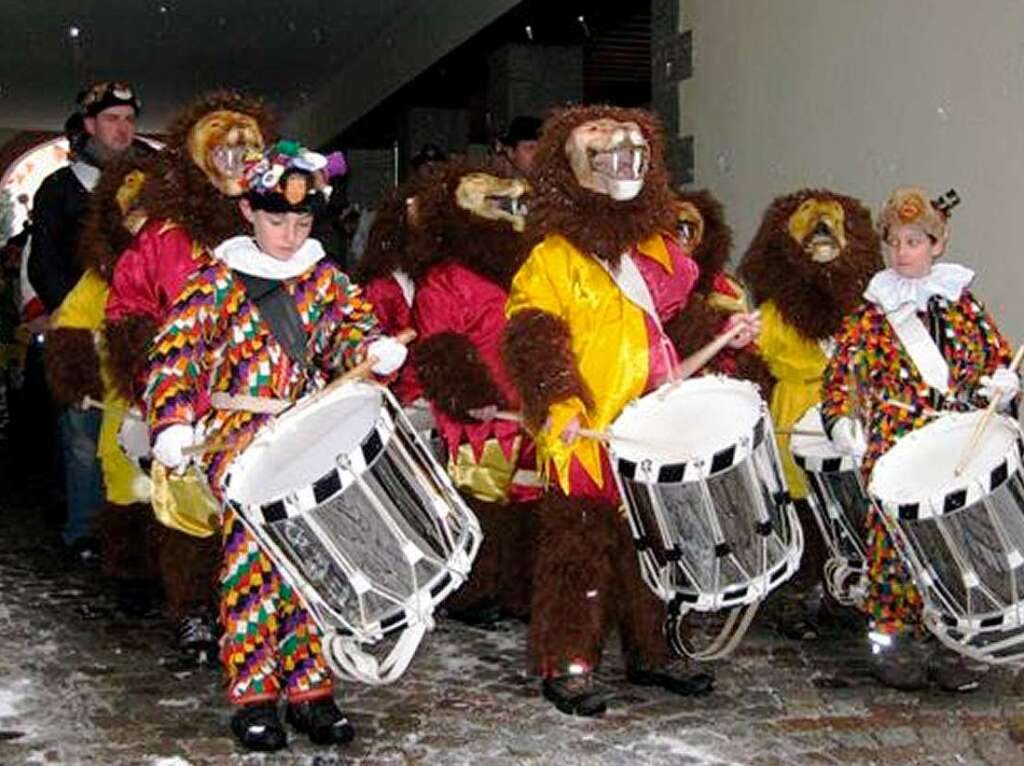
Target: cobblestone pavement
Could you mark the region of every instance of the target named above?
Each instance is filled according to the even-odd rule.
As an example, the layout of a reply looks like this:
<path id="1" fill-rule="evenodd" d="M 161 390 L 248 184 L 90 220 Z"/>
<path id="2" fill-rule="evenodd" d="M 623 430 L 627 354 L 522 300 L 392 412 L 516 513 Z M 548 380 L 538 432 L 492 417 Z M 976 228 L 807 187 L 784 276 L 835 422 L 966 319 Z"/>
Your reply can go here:
<path id="1" fill-rule="evenodd" d="M 405 678 L 388 688 L 343 688 L 338 699 L 357 725 L 357 740 L 345 749 L 321 750 L 294 736 L 285 755 L 241 754 L 228 734 L 229 710 L 223 701 L 218 669 L 193 669 L 171 649 L 171 628 L 157 617 L 134 621 L 117 615 L 94 574 L 71 567 L 42 531 L 38 510 L 6 491 L 0 526 L 0 764 L 80 764 L 168 766 L 219 764 L 510 764 L 750 764 L 754 766 L 842 764 L 1024 764 L 1024 752 L 1007 736 L 1007 722 L 1024 714 L 1024 698 L 1015 692 L 1012 671 L 992 670 L 976 695 L 904 694 L 881 689 L 868 678 L 856 636 L 802 644 L 781 639 L 763 625 L 756 627 L 731 661 L 719 663 L 717 689 L 711 696 L 691 700 L 620 684 L 621 660 L 612 655 L 603 676 L 622 693 L 604 720 L 577 720 L 561 715 L 538 697 L 536 682 L 523 674 L 525 629 L 515 624 L 493 633 L 444 622 L 429 636 Z"/>

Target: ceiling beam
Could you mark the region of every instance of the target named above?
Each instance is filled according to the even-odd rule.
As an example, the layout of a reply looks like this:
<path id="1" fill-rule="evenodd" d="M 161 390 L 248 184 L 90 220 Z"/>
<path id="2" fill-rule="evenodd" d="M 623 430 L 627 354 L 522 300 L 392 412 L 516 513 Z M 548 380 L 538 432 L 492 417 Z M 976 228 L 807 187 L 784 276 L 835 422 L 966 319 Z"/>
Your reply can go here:
<path id="1" fill-rule="evenodd" d="M 304 104 L 291 112 L 283 122 L 284 135 L 299 136 L 312 146 L 323 144 L 341 132 L 383 100 L 446 54 L 516 5 L 520 0 L 420 0 L 412 3 L 379 34 L 352 55 L 347 65 L 326 83 Z"/>

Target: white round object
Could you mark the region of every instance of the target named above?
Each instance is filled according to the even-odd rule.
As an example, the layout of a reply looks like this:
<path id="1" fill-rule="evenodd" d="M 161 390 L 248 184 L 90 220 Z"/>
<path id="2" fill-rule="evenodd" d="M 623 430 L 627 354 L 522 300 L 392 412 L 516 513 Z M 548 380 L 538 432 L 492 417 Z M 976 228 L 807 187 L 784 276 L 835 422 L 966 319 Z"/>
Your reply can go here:
<path id="1" fill-rule="evenodd" d="M 967 413 L 952 413 L 904 436 L 874 465 L 869 487 L 870 493 L 888 507 L 917 503 L 927 506 L 921 510 L 941 513 L 946 495 L 961 490 L 967 490 L 968 502 L 986 486 L 986 479 L 993 469 L 1011 457 L 1015 465 L 1019 463 L 1014 445 L 1020 434 L 1020 429 L 1010 418 L 997 415 L 991 419 L 963 472 L 956 476 L 956 468 L 977 426 L 986 414 L 982 411 Z"/>
<path id="2" fill-rule="evenodd" d="M 610 447 L 616 458 L 637 462 L 651 460 L 656 463 L 679 463 L 701 458 L 709 458 L 751 436 L 762 415 L 762 402 L 756 386 L 749 382 L 718 376 L 707 376 L 687 380 L 679 384 L 670 383 L 628 405 L 612 425 Z"/>
<path id="3" fill-rule="evenodd" d="M 309 485 L 337 467 L 336 457 L 347 455 L 358 449 L 363 439 L 371 432 L 381 413 L 383 400 L 380 391 L 371 385 L 352 382 L 332 396 L 315 398 L 305 405 L 301 404 L 279 416 L 260 432 L 250 446 L 237 457 L 230 470 L 230 479 L 225 489 L 226 497 L 243 505 L 259 505 L 280 499 L 296 488 Z"/>

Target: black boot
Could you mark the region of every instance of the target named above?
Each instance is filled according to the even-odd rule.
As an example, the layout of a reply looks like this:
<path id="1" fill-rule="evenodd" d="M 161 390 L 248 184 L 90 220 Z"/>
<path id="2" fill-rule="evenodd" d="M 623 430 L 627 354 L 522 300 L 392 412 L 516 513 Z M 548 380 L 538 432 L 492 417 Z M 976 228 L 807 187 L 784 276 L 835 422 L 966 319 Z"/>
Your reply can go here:
<path id="1" fill-rule="evenodd" d="M 354 739 L 354 729 L 349 721 L 340 710 L 331 696 L 298 703 L 289 703 L 286 712 L 286 721 L 298 731 L 307 734 L 312 742 L 319 745 L 346 744 Z"/>
<path id="2" fill-rule="evenodd" d="M 241 706 L 231 718 L 231 729 L 242 746 L 249 750 L 270 752 L 279 750 L 287 746 L 287 734 L 278 717 L 276 703 L 268 702 Z"/>
<path id="3" fill-rule="evenodd" d="M 711 670 L 698 670 L 679 668 L 673 668 L 649 669 L 642 666 L 632 664 L 627 667 L 626 676 L 628 682 L 635 685 L 649 687 L 659 687 L 674 694 L 682 696 L 696 696 L 710 693 L 713 689 L 715 678 Z"/>
<path id="4" fill-rule="evenodd" d="M 597 689 L 591 673 L 582 673 L 555 677 L 545 678 L 542 686 L 543 696 L 554 704 L 558 710 L 566 714 L 587 717 L 595 717 L 603 715 L 607 709 L 607 700 L 611 694 Z"/>
<path id="5" fill-rule="evenodd" d="M 127 616 L 133 618 L 139 618 L 144 616 L 152 610 L 153 602 L 151 586 L 148 581 L 134 578 L 117 578 L 114 584 L 115 598 L 118 610 Z"/>
<path id="6" fill-rule="evenodd" d="M 927 688 L 929 684 L 928 672 L 929 650 L 922 641 L 907 633 L 886 635 L 874 632 L 869 635 L 872 652 L 872 672 L 877 681 L 888 687 L 902 691 L 919 691 Z"/>

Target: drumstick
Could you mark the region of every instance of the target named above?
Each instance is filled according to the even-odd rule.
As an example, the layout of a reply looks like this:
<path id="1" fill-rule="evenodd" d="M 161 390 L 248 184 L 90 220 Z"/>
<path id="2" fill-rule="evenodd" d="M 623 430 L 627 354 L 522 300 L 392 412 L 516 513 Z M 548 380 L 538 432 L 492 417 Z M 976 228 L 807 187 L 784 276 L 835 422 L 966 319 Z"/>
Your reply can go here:
<path id="1" fill-rule="evenodd" d="M 789 429 L 781 428 L 775 430 L 776 435 L 785 436 L 785 435 L 794 436 L 821 437 L 825 437 L 826 435 L 824 431 L 810 429 L 792 428 Z"/>
<path id="2" fill-rule="evenodd" d="M 587 428 L 580 428 L 578 432 L 579 436 L 593 440 L 608 442 L 615 440 L 646 445 L 655 444 L 657 445 L 661 443 L 645 439 L 618 434 L 607 430 L 603 431 Z M 494 414 L 494 419 L 523 423 L 523 418 L 520 413 L 500 410 Z"/>
<path id="3" fill-rule="evenodd" d="M 80 405 L 85 409 L 97 409 L 103 411 L 107 411 L 125 418 L 130 418 L 138 420 L 142 419 L 138 413 L 124 406 L 115 404 L 107 404 L 99 401 L 86 394 Z"/>
<path id="4" fill-rule="evenodd" d="M 706 345 L 684 360 L 676 369 L 672 380 L 662 391 L 660 398 L 663 399 L 681 383 L 692 376 L 702 368 L 746 328 L 746 322 L 740 321 L 730 328 L 722 332 Z M 759 312 L 754 312 L 753 316 L 759 316 Z"/>
<path id="5" fill-rule="evenodd" d="M 346 384 L 356 380 L 361 380 L 369 376 L 378 360 L 376 356 L 368 356 L 358 364 L 343 373 L 307 399 L 311 400 L 323 395 L 329 391 L 334 391 Z M 180 451 L 182 455 L 191 456 L 225 452 L 231 449 L 232 441 L 220 439 L 191 445 Z M 397 334 L 394 339 L 406 347 L 416 339 L 416 331 L 410 328 Z M 277 412 L 266 413 L 270 415 L 279 415 L 292 407 L 290 406 Z M 266 399 L 267 402 L 278 402 L 278 399 Z"/>
<path id="6" fill-rule="evenodd" d="M 969 463 L 979 443 L 981 438 L 997 408 L 1002 398 L 1001 393 L 996 392 L 987 408 L 983 417 L 976 427 L 967 446 L 961 456 L 954 471 L 954 476 L 960 476 L 963 471 Z M 1024 359 L 1024 345 L 1023 343 L 1014 356 L 1009 369 L 1015 373 Z"/>

